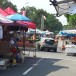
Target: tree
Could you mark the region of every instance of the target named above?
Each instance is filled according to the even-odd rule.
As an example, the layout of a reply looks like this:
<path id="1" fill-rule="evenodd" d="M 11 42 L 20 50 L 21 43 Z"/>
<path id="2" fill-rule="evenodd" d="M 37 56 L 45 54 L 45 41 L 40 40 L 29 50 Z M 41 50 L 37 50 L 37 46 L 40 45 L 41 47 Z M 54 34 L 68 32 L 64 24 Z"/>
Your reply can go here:
<path id="1" fill-rule="evenodd" d="M 30 8 L 26 9 L 26 16 L 30 18 L 32 21 L 36 23 L 38 29 L 39 28 L 40 30 L 41 26 L 41 19 L 42 15 L 46 17 L 46 21 L 44 18 L 44 29 L 54 32 L 60 32 L 58 31 L 62 30 L 63 26 L 62 27 L 61 21 L 60 23 L 58 19 L 56 19 L 56 17 L 52 14 L 50 14 L 45 11 L 42 9 L 37 9 L 34 7 L 28 7 Z"/>
<path id="2" fill-rule="evenodd" d="M 5 0 L 0 0 L 0 8 L 2 6 L 3 2 L 7 1 Z"/>
<path id="3" fill-rule="evenodd" d="M 63 28 L 63 30 L 69 30 L 73 27 L 69 25 L 68 25 L 64 25 Z"/>
<path id="4" fill-rule="evenodd" d="M 67 19 L 68 24 L 71 29 L 74 29 L 76 26 L 76 14 L 72 15 L 66 14 L 65 16 Z M 68 27 L 68 29 L 69 29 L 69 28 Z"/>
<path id="5" fill-rule="evenodd" d="M 0 0 L 1 1 L 0 6 L 2 9 L 6 9 L 7 7 L 11 7 L 13 10 L 17 12 L 17 8 L 15 4 L 14 6 L 10 1 L 6 0 Z"/>
<path id="6" fill-rule="evenodd" d="M 73 28 L 75 28 L 76 26 L 76 14 L 72 15 L 70 15 L 70 19 L 69 20 L 72 27 Z"/>

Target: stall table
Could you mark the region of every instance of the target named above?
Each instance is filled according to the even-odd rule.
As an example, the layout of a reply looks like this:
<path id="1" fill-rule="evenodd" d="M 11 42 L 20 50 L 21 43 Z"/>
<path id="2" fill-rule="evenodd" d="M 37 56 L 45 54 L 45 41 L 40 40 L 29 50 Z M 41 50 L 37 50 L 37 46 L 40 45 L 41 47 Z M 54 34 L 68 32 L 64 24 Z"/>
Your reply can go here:
<path id="1" fill-rule="evenodd" d="M 6 70 L 7 64 L 8 59 L 0 59 L 0 70 Z"/>
<path id="2" fill-rule="evenodd" d="M 72 54 L 76 54 L 76 45 L 72 44 L 68 45 L 66 45 L 65 48 L 66 48 L 65 51 L 65 55 Z"/>
<path id="3" fill-rule="evenodd" d="M 0 71 L 1 69 L 6 70 L 8 60 L 9 60 L 7 57 L 8 54 L 9 56 L 10 57 L 9 53 L 10 55 L 10 42 L 8 41 L 0 41 L 0 57 L 1 55 L 0 60 Z"/>

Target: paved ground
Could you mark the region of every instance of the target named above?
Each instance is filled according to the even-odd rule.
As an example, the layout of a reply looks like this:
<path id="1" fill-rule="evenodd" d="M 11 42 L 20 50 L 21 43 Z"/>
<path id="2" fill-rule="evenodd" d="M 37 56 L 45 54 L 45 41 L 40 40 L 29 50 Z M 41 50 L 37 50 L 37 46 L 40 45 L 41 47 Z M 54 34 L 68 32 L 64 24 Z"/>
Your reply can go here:
<path id="1" fill-rule="evenodd" d="M 36 56 L 38 57 L 33 57 L 33 53 L 31 51 L 30 56 L 32 57 L 27 57 L 25 58 L 25 62 L 22 64 L 15 66 L 17 67 L 9 68 L 5 71 L 0 71 L 0 76 L 76 76 L 76 56 L 66 56 L 64 55 L 66 54 L 62 53 L 61 52 L 58 48 L 58 53 L 50 52 L 41 52 L 43 51 L 37 52 Z"/>

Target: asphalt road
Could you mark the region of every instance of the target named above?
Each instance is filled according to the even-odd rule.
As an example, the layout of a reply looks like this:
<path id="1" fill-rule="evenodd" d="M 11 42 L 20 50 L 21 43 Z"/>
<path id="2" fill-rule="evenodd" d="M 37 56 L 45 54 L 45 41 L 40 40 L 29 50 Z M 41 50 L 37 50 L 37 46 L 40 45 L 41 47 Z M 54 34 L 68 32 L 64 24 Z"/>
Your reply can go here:
<path id="1" fill-rule="evenodd" d="M 33 53 L 31 51 L 30 56 L 31 57 L 26 57 L 25 60 L 25 62 L 16 66 L 12 68 L 7 68 L 7 70 L 3 71 L 5 70 L 0 70 L 0 76 L 76 76 L 76 56 L 64 56 L 66 55 L 58 50 L 58 53 L 50 52 L 44 52 L 40 51 L 36 53 L 36 57 L 33 57 Z"/>

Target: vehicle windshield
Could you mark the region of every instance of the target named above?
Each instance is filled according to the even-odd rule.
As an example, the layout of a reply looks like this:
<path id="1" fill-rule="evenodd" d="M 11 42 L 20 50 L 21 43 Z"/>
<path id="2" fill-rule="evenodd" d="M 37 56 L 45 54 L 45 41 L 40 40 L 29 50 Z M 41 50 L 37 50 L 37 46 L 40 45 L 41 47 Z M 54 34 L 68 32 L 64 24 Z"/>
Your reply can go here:
<path id="1" fill-rule="evenodd" d="M 53 40 L 46 39 L 45 42 L 46 44 L 50 44 L 52 45 L 56 42 Z"/>

